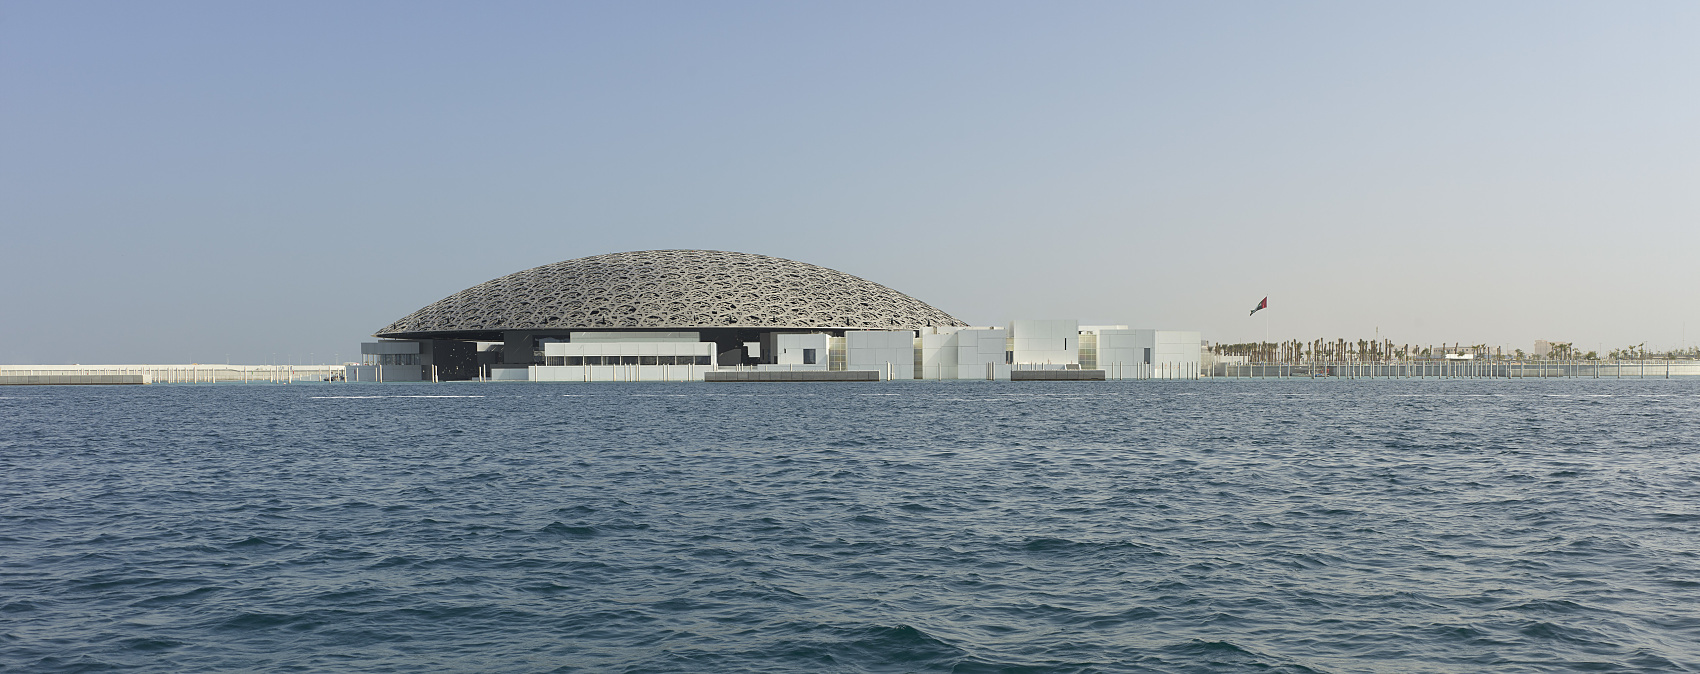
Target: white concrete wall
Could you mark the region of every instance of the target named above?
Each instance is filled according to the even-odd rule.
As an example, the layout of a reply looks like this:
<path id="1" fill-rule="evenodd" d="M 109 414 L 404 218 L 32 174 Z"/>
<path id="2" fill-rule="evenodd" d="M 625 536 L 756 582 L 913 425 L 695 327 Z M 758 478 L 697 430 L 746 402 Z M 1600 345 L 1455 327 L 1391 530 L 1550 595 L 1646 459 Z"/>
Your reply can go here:
<path id="1" fill-rule="evenodd" d="M 1175 331 L 1142 329 L 1133 331 L 1136 335 L 1136 346 L 1139 350 L 1139 360 L 1149 369 L 1140 378 L 1175 379 L 1190 379 L 1198 376 L 1201 365 L 1201 333 L 1194 331 Z M 1150 349 L 1151 356 L 1149 364 L 1145 364 L 1144 349 Z"/>
<path id="2" fill-rule="evenodd" d="M 491 381 L 529 381 L 531 376 L 529 367 L 493 367 L 488 370 Z"/>
<path id="3" fill-rule="evenodd" d="M 985 380 L 990 372 L 993 379 L 1008 380 L 1010 367 L 1006 361 L 1007 330 L 1000 328 L 968 328 L 956 332 L 957 350 L 957 379 Z"/>
<path id="4" fill-rule="evenodd" d="M 1079 329 L 1078 320 L 1012 320 L 1009 325 L 1009 338 L 1013 345 L 1014 364 L 1078 364 Z"/>
<path id="5" fill-rule="evenodd" d="M 958 336 L 960 329 L 953 327 L 935 328 L 923 329 L 920 339 L 921 372 L 920 379 L 956 379 L 959 344 Z"/>
<path id="6" fill-rule="evenodd" d="M 810 334 L 780 333 L 773 336 L 775 363 L 781 365 L 794 365 L 798 366 L 809 365 L 812 370 L 814 365 L 820 365 L 820 369 L 825 369 L 829 359 L 829 334 Z M 804 362 L 804 349 L 815 349 L 815 363 L 811 365 Z"/>
<path id="7" fill-rule="evenodd" d="M 914 379 L 915 332 L 906 330 L 895 331 L 849 331 L 845 332 L 848 370 L 874 370 L 879 371 L 881 379 Z"/>
<path id="8" fill-rule="evenodd" d="M 1097 349 L 1097 368 L 1105 370 L 1107 378 L 1143 378 L 1134 376 L 1139 372 L 1134 366 L 1144 365 L 1143 352 L 1143 343 L 1136 330 L 1122 328 L 1118 329 L 1102 329 L 1097 331 L 1098 342 Z"/>
<path id="9" fill-rule="evenodd" d="M 1168 365 L 1155 371 L 1155 376 L 1174 379 L 1190 379 L 1199 376 L 1199 369 L 1201 365 L 1201 333 L 1194 331 L 1172 331 L 1158 330 L 1155 337 L 1157 348 L 1157 365 Z"/>

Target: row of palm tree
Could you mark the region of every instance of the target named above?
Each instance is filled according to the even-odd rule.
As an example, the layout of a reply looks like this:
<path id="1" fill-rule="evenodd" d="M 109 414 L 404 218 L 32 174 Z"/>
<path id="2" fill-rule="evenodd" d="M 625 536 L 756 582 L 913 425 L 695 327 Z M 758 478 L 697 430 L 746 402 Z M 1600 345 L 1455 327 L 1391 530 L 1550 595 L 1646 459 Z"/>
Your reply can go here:
<path id="1" fill-rule="evenodd" d="M 1307 342 L 1297 340 L 1216 344 L 1209 347 L 1209 352 L 1221 356 L 1243 356 L 1250 362 L 1275 363 L 1352 362 L 1379 362 L 1444 358 L 1447 354 L 1468 355 L 1477 360 L 1514 361 L 1547 360 L 1601 360 L 1597 351 L 1582 351 L 1572 342 L 1551 342 L 1545 354 L 1526 353 L 1523 349 L 1514 349 L 1507 353 L 1502 348 L 1479 344 L 1466 345 L 1459 343 L 1432 345 L 1395 344 L 1390 340 L 1349 340 L 1338 338 L 1333 340 L 1318 339 Z M 1648 350 L 1644 342 L 1608 351 L 1606 358 L 1610 360 L 1692 359 L 1700 358 L 1700 346 L 1662 351 Z"/>
<path id="2" fill-rule="evenodd" d="M 1344 362 L 1379 362 L 1443 358 L 1447 355 L 1466 356 L 1479 360 L 1599 360 L 1598 352 L 1580 350 L 1571 342 L 1556 342 L 1551 344 L 1547 353 L 1538 355 L 1515 349 L 1508 353 L 1501 347 L 1491 347 L 1483 343 L 1467 345 L 1460 343 L 1433 345 L 1394 344 L 1391 340 L 1349 340 L 1338 338 L 1333 340 L 1319 339 L 1306 342 L 1297 340 L 1216 344 L 1208 348 L 1211 353 L 1221 356 L 1243 356 L 1250 362 L 1279 363 Z M 1700 347 L 1659 353 L 1648 351 L 1644 343 L 1609 352 L 1608 359 L 1700 358 Z"/>

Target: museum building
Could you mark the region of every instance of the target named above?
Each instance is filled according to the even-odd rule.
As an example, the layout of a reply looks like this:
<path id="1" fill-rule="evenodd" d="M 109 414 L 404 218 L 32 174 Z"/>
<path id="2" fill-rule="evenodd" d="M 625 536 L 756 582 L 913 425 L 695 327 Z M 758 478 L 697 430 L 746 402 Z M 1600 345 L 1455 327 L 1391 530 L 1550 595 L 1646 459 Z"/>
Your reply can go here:
<path id="1" fill-rule="evenodd" d="M 538 381 L 702 381 L 715 371 L 856 372 L 873 379 L 1009 379 L 1012 369 L 1103 369 L 1111 379 L 1196 376 L 1199 358 L 1198 333 L 1128 329 L 1124 326 L 1080 326 L 1074 321 L 1014 321 L 1005 327 L 973 327 L 913 297 L 857 276 L 793 260 L 736 252 L 693 250 L 664 250 L 617 253 L 574 259 L 521 271 L 474 286 L 413 312 L 374 333 L 379 341 L 362 344 L 363 363 L 347 367 L 351 381 L 533 380 Z"/>

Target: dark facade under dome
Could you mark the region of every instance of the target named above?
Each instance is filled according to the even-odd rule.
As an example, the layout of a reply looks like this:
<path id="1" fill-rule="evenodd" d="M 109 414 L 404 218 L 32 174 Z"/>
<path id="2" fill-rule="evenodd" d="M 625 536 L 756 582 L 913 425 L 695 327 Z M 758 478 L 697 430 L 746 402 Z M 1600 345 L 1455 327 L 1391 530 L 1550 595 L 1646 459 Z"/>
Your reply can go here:
<path id="1" fill-rule="evenodd" d="M 514 330 L 535 334 L 593 331 L 695 330 L 709 332 L 765 330 L 893 330 L 966 325 L 951 315 L 891 288 L 843 272 L 787 259 L 745 253 L 695 250 L 662 250 L 618 253 L 579 258 L 533 268 L 488 281 L 435 302 L 377 331 L 376 337 L 407 339 L 501 340 Z"/>

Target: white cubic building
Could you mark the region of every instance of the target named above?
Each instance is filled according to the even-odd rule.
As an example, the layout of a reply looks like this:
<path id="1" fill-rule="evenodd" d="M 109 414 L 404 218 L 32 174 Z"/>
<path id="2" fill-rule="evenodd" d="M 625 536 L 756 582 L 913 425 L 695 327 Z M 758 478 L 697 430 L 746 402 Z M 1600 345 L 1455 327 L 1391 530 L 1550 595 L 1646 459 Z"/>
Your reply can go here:
<path id="1" fill-rule="evenodd" d="M 956 379 L 958 375 L 958 334 L 960 327 L 936 327 L 921 331 L 916 361 L 916 378 L 925 379 Z"/>
<path id="2" fill-rule="evenodd" d="M 1009 323 L 1008 332 L 1010 363 L 1018 369 L 1061 369 L 1079 364 L 1080 334 L 1078 320 L 1016 320 Z"/>
<path id="3" fill-rule="evenodd" d="M 814 371 L 825 371 L 830 369 L 830 360 L 832 336 L 824 333 L 769 333 L 763 337 L 759 353 L 768 355 L 764 362 L 755 366 L 761 370 Z"/>
<path id="4" fill-rule="evenodd" d="M 985 379 L 1008 380 L 1010 371 L 1007 330 L 998 328 L 977 327 L 964 329 L 958 332 L 957 369 L 959 379 Z"/>
<path id="5" fill-rule="evenodd" d="M 1201 375 L 1202 343 L 1198 332 L 1143 329 L 1131 329 L 1119 326 L 1083 326 L 1081 331 L 1082 345 L 1082 368 L 1105 370 L 1106 379 L 1191 379 Z"/>
<path id="6" fill-rule="evenodd" d="M 1200 376 L 1201 354 L 1201 335 L 1198 331 L 1135 330 L 1136 347 L 1142 360 L 1149 356 L 1144 364 L 1149 368 L 1147 378 L 1166 379 L 1192 379 Z"/>
<path id="7" fill-rule="evenodd" d="M 1002 328 L 979 327 L 941 328 L 923 330 L 917 351 L 918 379 L 1007 380 L 1010 372 L 1007 330 Z"/>
<path id="8" fill-rule="evenodd" d="M 914 330 L 878 331 L 852 330 L 845 332 L 847 370 L 878 370 L 881 379 L 915 379 L 916 336 Z"/>

